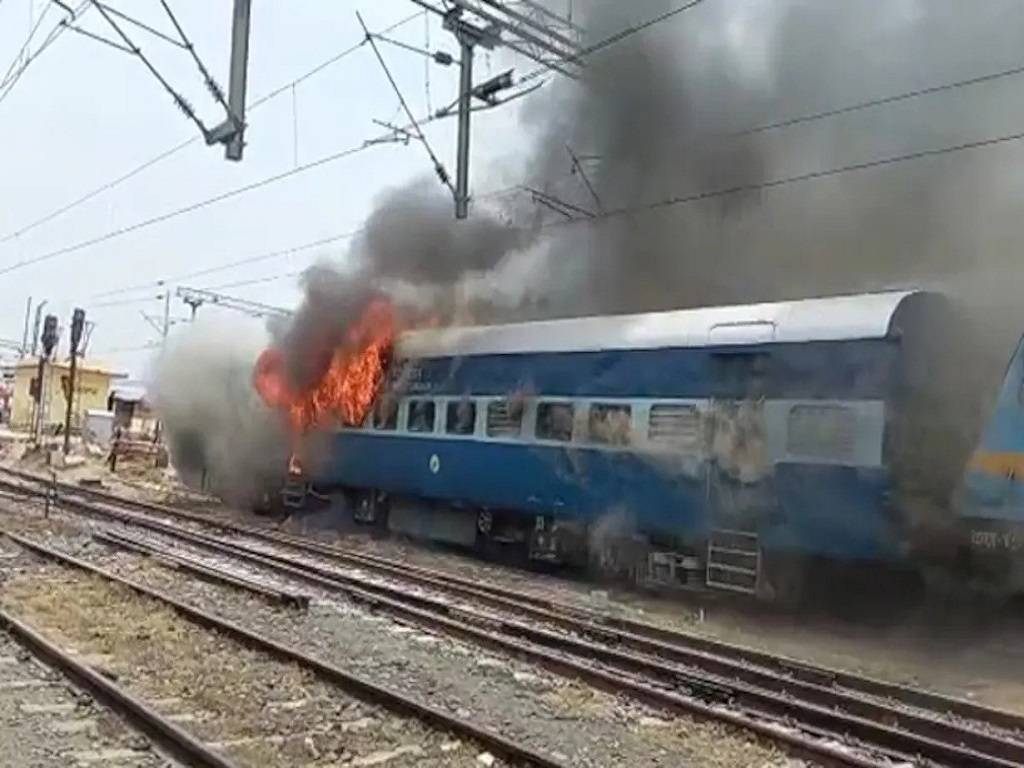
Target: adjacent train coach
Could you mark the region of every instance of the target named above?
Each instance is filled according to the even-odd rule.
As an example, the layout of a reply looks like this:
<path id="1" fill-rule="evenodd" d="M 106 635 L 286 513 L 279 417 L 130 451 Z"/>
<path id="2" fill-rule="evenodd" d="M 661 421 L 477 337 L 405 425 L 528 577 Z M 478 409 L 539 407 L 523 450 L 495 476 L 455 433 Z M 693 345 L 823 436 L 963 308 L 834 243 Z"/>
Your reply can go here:
<path id="1" fill-rule="evenodd" d="M 311 474 L 318 489 L 343 495 L 360 521 L 385 521 L 391 530 L 467 545 L 520 547 L 534 559 L 579 562 L 661 584 L 708 586 L 751 592 L 782 584 L 794 565 L 819 560 L 859 563 L 905 563 L 924 556 L 952 556 L 961 541 L 962 522 L 952 510 L 951 498 L 975 499 L 988 475 L 1016 465 L 1003 448 L 1024 445 L 1024 417 L 985 439 L 998 448 L 972 460 L 973 484 L 957 487 L 980 431 L 977 388 L 963 370 L 969 363 L 949 346 L 962 330 L 947 301 L 938 294 L 898 291 L 738 306 L 419 331 L 400 336 L 387 385 L 365 425 L 333 432 Z M 1002 396 L 1020 399 L 1021 385 Z M 1021 516 L 1020 505 L 1002 516 Z M 976 521 L 985 514 L 972 503 Z"/>

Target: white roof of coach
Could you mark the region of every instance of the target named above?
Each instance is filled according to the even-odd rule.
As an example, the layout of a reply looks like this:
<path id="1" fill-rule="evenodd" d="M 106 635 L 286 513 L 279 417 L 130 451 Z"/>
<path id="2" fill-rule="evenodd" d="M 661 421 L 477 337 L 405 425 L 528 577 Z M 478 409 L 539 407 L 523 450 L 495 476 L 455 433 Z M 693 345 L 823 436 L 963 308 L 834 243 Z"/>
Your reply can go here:
<path id="1" fill-rule="evenodd" d="M 399 337 L 397 353 L 402 358 L 423 358 L 472 355 L 685 347 L 880 338 L 888 334 L 892 317 L 902 301 L 917 291 L 890 291 L 884 292 L 766 303 L 620 315 L 598 316 L 498 325 L 444 328 L 408 332 Z"/>

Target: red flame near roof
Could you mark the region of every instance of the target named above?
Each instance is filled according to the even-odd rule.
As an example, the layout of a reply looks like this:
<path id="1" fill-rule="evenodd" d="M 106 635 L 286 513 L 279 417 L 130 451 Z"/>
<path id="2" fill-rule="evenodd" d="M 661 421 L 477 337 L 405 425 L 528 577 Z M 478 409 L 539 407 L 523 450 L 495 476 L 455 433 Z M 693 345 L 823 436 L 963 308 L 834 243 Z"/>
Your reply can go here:
<path id="1" fill-rule="evenodd" d="M 267 404 L 286 413 L 294 431 L 299 432 L 335 424 L 357 426 L 363 423 L 384 383 L 396 332 L 396 319 L 393 306 L 386 299 L 375 299 L 370 302 L 357 322 L 346 331 L 343 341 L 333 350 L 329 366 L 314 386 L 303 392 L 295 392 L 288 382 L 282 350 L 273 346 L 264 351 L 257 361 L 253 375 L 254 386 Z"/>

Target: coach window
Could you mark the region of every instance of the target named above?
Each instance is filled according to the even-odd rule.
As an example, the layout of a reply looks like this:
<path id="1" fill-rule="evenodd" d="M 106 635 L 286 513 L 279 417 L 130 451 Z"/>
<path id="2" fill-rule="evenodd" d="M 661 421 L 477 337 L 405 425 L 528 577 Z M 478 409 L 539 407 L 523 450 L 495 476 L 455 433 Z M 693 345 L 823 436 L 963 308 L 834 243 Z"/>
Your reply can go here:
<path id="1" fill-rule="evenodd" d="M 702 428 L 700 415 L 695 405 L 685 404 L 655 404 L 650 407 L 648 429 L 648 439 L 650 443 L 668 446 L 684 451 L 694 451 L 700 448 L 702 437 Z"/>
<path id="2" fill-rule="evenodd" d="M 833 461 L 847 461 L 853 458 L 856 440 L 856 414 L 851 408 L 837 405 L 796 405 L 789 411 L 786 449 L 789 454 L 806 458 Z"/>
<path id="3" fill-rule="evenodd" d="M 499 400 L 488 403 L 486 414 L 486 434 L 490 437 L 518 437 L 521 433 L 524 407 L 521 400 Z"/>
<path id="4" fill-rule="evenodd" d="M 399 404 L 396 398 L 388 396 L 381 396 L 375 405 L 373 412 L 373 428 L 380 430 L 395 430 L 397 427 L 398 415 L 398 408 Z"/>
<path id="5" fill-rule="evenodd" d="M 415 433 L 429 433 L 434 431 L 435 417 L 435 404 L 433 400 L 419 399 L 409 401 L 408 422 L 408 431 Z"/>
<path id="6" fill-rule="evenodd" d="M 631 409 L 630 405 L 614 404 L 605 404 L 593 403 L 590 408 L 588 420 L 588 430 L 590 442 L 599 444 L 621 446 L 629 445 L 631 441 Z"/>
<path id="7" fill-rule="evenodd" d="M 573 435 L 574 409 L 572 403 L 552 402 L 540 402 L 537 407 L 537 419 L 535 427 L 535 434 L 538 439 L 571 442 Z"/>
<path id="8" fill-rule="evenodd" d="M 472 399 L 448 402 L 446 413 L 446 430 L 447 434 L 464 435 L 471 435 L 475 432 L 476 404 Z"/>

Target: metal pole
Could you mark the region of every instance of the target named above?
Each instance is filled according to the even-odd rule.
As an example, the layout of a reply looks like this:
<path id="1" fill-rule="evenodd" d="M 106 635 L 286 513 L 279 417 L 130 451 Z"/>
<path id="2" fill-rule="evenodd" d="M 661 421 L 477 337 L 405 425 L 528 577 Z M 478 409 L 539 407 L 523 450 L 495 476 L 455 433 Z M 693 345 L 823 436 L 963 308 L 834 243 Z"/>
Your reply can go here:
<path id="1" fill-rule="evenodd" d="M 77 354 L 76 349 L 72 347 L 70 360 L 69 375 L 69 382 L 67 396 L 64 429 L 63 452 L 66 457 L 70 451 L 70 437 L 72 416 L 73 410 L 77 368 Z"/>
<path id="2" fill-rule="evenodd" d="M 32 429 L 33 441 L 37 446 L 41 441 L 41 427 L 43 416 L 44 384 L 44 376 L 46 372 L 45 364 L 46 360 L 45 356 L 40 354 L 37 371 L 37 379 L 36 406 L 33 418 Z"/>
<path id="3" fill-rule="evenodd" d="M 31 296 L 27 298 L 24 324 L 23 337 L 20 354 L 23 356 L 27 354 L 28 346 L 28 338 L 31 315 L 31 309 L 33 300 Z"/>
<path id="4" fill-rule="evenodd" d="M 77 356 L 78 348 L 85 325 L 85 311 L 77 307 L 73 313 L 70 336 L 70 354 L 69 383 L 66 395 L 67 396 L 64 430 L 63 452 L 66 457 L 70 451 L 71 424 L 75 397 L 77 366 Z"/>
<path id="5" fill-rule="evenodd" d="M 236 131 L 226 146 L 225 155 L 227 159 L 238 161 L 242 158 L 244 143 L 245 111 L 245 100 L 247 77 L 248 49 L 250 33 L 250 14 L 251 0 L 234 0 L 231 58 L 228 103 L 230 113 L 227 119 L 235 122 Z"/>
<path id="6" fill-rule="evenodd" d="M 48 300 L 44 300 L 37 305 L 33 329 L 33 337 L 31 351 L 31 356 L 36 356 L 38 348 L 40 328 L 42 321 L 42 312 Z"/>
<path id="7" fill-rule="evenodd" d="M 169 319 L 170 311 L 170 301 L 171 295 L 169 286 L 164 295 L 165 302 L 164 311 L 162 337 L 165 342 L 169 332 L 170 317 Z"/>
<path id="8" fill-rule="evenodd" d="M 457 219 L 465 219 L 468 215 L 469 191 L 469 171 L 470 125 L 472 94 L 473 41 L 464 33 L 459 36 L 461 49 L 460 68 L 460 86 L 458 108 L 457 169 L 456 175 L 455 214 Z"/>

